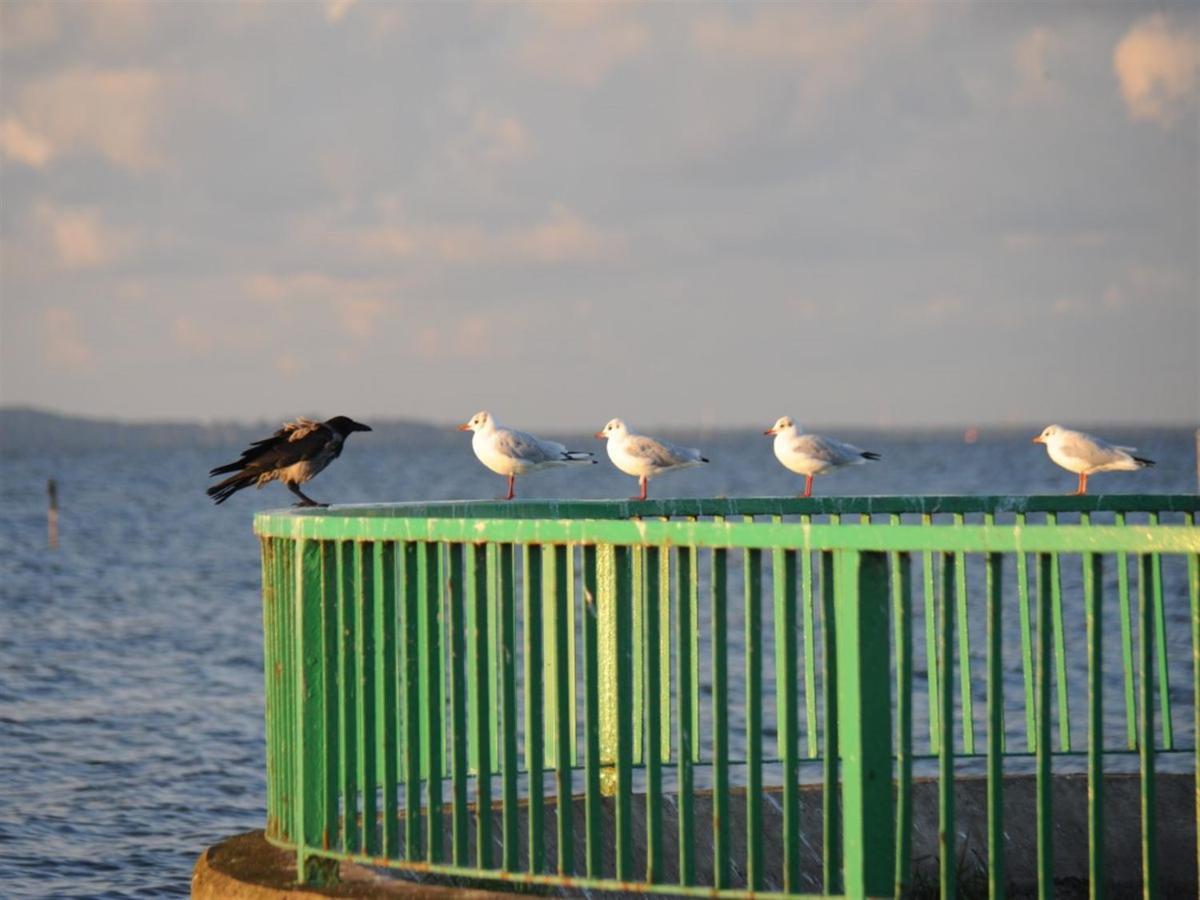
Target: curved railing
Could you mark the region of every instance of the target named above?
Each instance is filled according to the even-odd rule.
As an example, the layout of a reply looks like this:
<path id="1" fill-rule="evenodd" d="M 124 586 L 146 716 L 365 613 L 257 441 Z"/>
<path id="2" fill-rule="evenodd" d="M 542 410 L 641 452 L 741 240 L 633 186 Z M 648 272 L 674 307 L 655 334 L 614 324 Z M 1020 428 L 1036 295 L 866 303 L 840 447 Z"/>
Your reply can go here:
<path id="1" fill-rule="evenodd" d="M 962 876 L 954 817 L 961 776 L 978 760 L 984 775 L 983 872 L 994 888 L 1023 878 L 1052 893 L 1055 873 L 1053 774 L 1074 768 L 1087 775 L 1086 879 L 1115 878 L 1129 853 L 1152 887 L 1163 881 L 1160 859 L 1200 853 L 1195 834 L 1155 828 L 1157 770 L 1200 773 L 1196 744 L 1200 690 L 1200 497 L 1103 495 L 1082 497 L 913 497 L 429 503 L 270 512 L 255 518 L 263 546 L 269 839 L 296 852 L 301 880 L 318 878 L 338 859 L 469 880 L 695 894 L 892 894 L 931 878 L 948 897 Z M 1143 824 L 1134 847 L 1104 846 L 1105 771 L 1136 771 Z M 1004 819 L 1005 777 L 1026 769 L 1033 784 L 1029 820 Z M 926 786 L 914 773 L 935 776 L 937 821 L 923 829 L 915 801 Z M 1036 854 L 1011 850 L 1023 833 Z"/>

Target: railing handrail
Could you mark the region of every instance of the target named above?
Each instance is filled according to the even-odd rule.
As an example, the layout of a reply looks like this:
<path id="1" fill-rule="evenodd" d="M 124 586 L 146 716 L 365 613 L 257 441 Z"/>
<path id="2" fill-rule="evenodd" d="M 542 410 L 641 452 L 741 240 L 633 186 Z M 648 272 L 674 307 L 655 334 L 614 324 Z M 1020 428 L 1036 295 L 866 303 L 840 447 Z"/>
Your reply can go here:
<path id="1" fill-rule="evenodd" d="M 1172 525 L 1109 526 L 965 525 L 934 529 L 915 524 L 882 528 L 866 525 L 787 523 L 634 520 L 540 520 L 379 517 L 334 517 L 263 514 L 256 519 L 256 531 L 260 536 L 310 540 L 447 541 L 457 543 L 611 544 L 620 546 L 683 545 L 700 548 L 751 549 L 850 550 L 892 552 L 1003 552 L 1187 553 L 1200 551 L 1200 530 Z M 1074 532 L 1065 538 L 1064 527 Z"/>
<path id="2" fill-rule="evenodd" d="M 636 517 L 848 515 L 919 514 L 1153 512 L 1200 512 L 1200 494 L 1135 494 L 1029 495 L 1000 494 L 996 495 L 898 495 L 794 497 L 684 498 L 637 500 L 547 499 L 503 501 L 491 500 L 459 500 L 336 505 L 328 508 L 289 508 L 267 511 L 259 515 L 312 518 L 353 516 L 362 517 L 406 517 L 516 519 L 619 519 Z"/>

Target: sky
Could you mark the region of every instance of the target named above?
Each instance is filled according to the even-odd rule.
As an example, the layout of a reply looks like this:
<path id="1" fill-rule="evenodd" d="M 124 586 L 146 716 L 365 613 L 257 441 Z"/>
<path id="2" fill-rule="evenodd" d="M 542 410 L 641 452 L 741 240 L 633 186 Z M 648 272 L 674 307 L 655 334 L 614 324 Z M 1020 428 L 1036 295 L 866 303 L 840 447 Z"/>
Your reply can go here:
<path id="1" fill-rule="evenodd" d="M 274 420 L 297 414 L 462 421 L 486 407 L 504 424 L 543 429 L 595 429 L 615 415 L 636 425 L 765 427 L 785 413 L 803 422 L 889 427 L 973 424 L 1197 423 L 1200 418 L 1200 10 L 1196 3 L 440 3 L 326 2 L 36 3 L 0 1 L 0 403 L 127 419 Z"/>

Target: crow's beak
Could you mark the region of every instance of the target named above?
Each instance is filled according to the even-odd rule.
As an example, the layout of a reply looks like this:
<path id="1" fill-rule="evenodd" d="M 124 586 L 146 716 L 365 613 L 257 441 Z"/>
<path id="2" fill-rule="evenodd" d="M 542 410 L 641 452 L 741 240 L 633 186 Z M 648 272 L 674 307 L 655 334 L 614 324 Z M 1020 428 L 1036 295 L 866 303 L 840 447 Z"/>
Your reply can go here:
<path id="1" fill-rule="evenodd" d="M 596 432 L 594 436 L 597 438 L 602 439 L 606 438 L 606 433 L 602 431 L 598 431 L 600 432 Z"/>
<path id="2" fill-rule="evenodd" d="M 457 426 L 457 430 L 462 431 L 472 431 L 471 427 L 469 423 L 464 423 Z"/>
<path id="3" fill-rule="evenodd" d="M 1031 441 L 1033 443 L 1044 443 L 1044 440 L 1041 435 L 1039 435 L 1032 438 Z"/>
<path id="4" fill-rule="evenodd" d="M 369 432 L 373 430 L 371 427 L 362 423 L 354 422 L 353 425 L 353 430 L 360 431 Z"/>
<path id="5" fill-rule="evenodd" d="M 772 435 L 776 434 L 776 430 L 773 428 L 771 428 L 766 430 L 762 433 L 765 435 Z"/>

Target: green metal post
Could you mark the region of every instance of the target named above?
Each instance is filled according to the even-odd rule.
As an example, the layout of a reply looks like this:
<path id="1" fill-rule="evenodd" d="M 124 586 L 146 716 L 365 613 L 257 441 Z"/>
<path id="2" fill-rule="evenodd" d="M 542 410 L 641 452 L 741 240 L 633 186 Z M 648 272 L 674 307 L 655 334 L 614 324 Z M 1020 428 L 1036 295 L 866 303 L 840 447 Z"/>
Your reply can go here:
<path id="1" fill-rule="evenodd" d="M 356 542 L 354 554 L 356 560 L 355 583 L 358 608 L 355 650 L 357 677 L 359 685 L 356 714 L 358 760 L 356 765 L 362 820 L 363 852 L 369 855 L 380 855 L 376 791 L 377 779 L 375 750 L 377 745 L 375 713 L 376 709 L 375 649 L 374 645 L 376 608 L 374 592 L 374 543 Z"/>
<path id="2" fill-rule="evenodd" d="M 471 711 L 477 760 L 476 765 L 476 858 L 479 869 L 492 869 L 492 832 L 491 749 L 489 735 L 489 714 L 495 702 L 495 680 L 489 680 L 488 674 L 491 669 L 489 631 L 489 583 L 487 575 L 487 548 L 479 543 L 468 547 L 466 581 L 469 593 L 468 601 L 474 611 L 472 640 L 476 705 Z"/>
<path id="3" fill-rule="evenodd" d="M 1054 570 L 1050 554 L 1044 553 L 1037 556 L 1037 699 L 1036 780 L 1037 883 L 1039 900 L 1051 900 L 1054 890 L 1053 873 L 1051 747 L 1052 720 L 1051 715 L 1051 647 L 1053 580 Z"/>
<path id="4" fill-rule="evenodd" d="M 498 547 L 498 561 L 500 594 L 498 631 L 499 641 L 501 726 L 502 816 L 502 869 L 510 873 L 518 871 L 518 784 L 519 766 L 517 750 L 518 731 L 516 693 L 515 592 L 515 562 L 514 545 L 505 542 Z"/>
<path id="5" fill-rule="evenodd" d="M 420 733 L 419 618 L 420 592 L 418 578 L 418 543 L 407 540 L 401 546 L 403 630 L 404 634 L 404 724 L 405 832 L 405 859 L 413 861 L 422 857 L 421 824 L 423 815 L 420 800 Z"/>
<path id="6" fill-rule="evenodd" d="M 1152 665 L 1153 602 L 1150 584 L 1152 580 L 1152 564 L 1149 556 L 1143 556 L 1138 558 L 1141 571 L 1138 595 L 1139 632 L 1140 722 L 1138 742 L 1141 782 L 1140 801 L 1143 898 L 1150 898 L 1157 895 L 1155 764 L 1154 729 L 1154 672 Z"/>
<path id="7" fill-rule="evenodd" d="M 822 552 L 819 557 L 822 605 L 823 653 L 823 689 L 824 737 L 822 766 L 823 782 L 823 850 L 822 873 L 825 894 L 837 894 L 842 892 L 842 832 L 838 799 L 839 767 L 839 712 L 837 704 L 838 699 L 835 606 L 835 560 L 833 552 Z"/>
<path id="8" fill-rule="evenodd" d="M 762 550 L 751 549 L 745 551 L 744 600 L 746 707 L 746 747 L 747 769 L 746 806 L 747 847 L 746 875 L 747 887 L 753 891 L 761 890 L 764 882 L 765 859 L 763 854 L 762 803 L 762 633 L 761 629 L 762 601 Z"/>
<path id="9" fill-rule="evenodd" d="M 399 852 L 398 815 L 397 801 L 398 761 L 396 750 L 398 743 L 397 657 L 396 634 L 396 567 L 394 542 L 381 542 L 378 546 L 374 590 L 380 612 L 375 619 L 375 671 L 377 679 L 375 688 L 376 706 L 376 757 L 380 771 L 383 804 L 382 815 L 382 851 L 387 858 L 395 858 Z"/>
<path id="10" fill-rule="evenodd" d="M 648 546 L 645 552 L 643 575 L 644 585 L 642 593 L 644 608 L 642 618 L 645 634 L 646 747 L 647 784 L 646 789 L 646 882 L 652 884 L 663 881 L 663 818 L 661 737 L 663 709 L 660 692 L 660 674 L 664 663 L 660 658 L 660 606 L 665 604 L 660 589 L 660 570 L 663 551 L 659 546 Z"/>
<path id="11" fill-rule="evenodd" d="M 616 633 L 627 638 L 615 641 L 615 647 L 617 748 L 616 761 L 617 783 L 615 826 L 616 824 L 616 876 L 620 881 L 632 880 L 633 859 L 632 783 L 634 666 L 633 655 L 633 641 L 629 639 L 633 632 L 633 568 L 630 547 L 617 545 L 614 552 L 615 575 L 615 617 Z"/>
<path id="12" fill-rule="evenodd" d="M 1002 645 L 1002 555 L 989 553 L 986 557 L 987 669 L 986 693 L 988 718 L 987 741 L 988 890 L 990 900 L 1000 900 L 1005 894 L 1003 799 L 1003 765 L 1004 709 Z"/>
<path id="13" fill-rule="evenodd" d="M 544 797 L 543 770 L 544 765 L 542 680 L 544 674 L 541 657 L 543 642 L 542 617 L 542 556 L 540 550 L 528 544 L 523 546 L 523 610 L 525 721 L 525 760 L 529 787 L 528 810 L 529 872 L 537 874 L 544 870 L 544 833 L 543 829 Z"/>
<path id="14" fill-rule="evenodd" d="M 556 776 L 557 870 L 560 875 L 569 875 L 574 873 L 573 840 L 573 811 L 571 784 L 571 747 L 575 721 L 571 706 L 571 698 L 574 693 L 574 677 L 573 656 L 569 653 L 568 628 L 570 622 L 567 571 L 569 549 L 565 544 L 554 545 L 552 588 L 554 592 L 555 656 L 556 660 L 554 685 L 557 726 L 556 731 Z"/>
<path id="15" fill-rule="evenodd" d="M 895 870 L 892 795 L 892 782 L 887 559 L 885 554 L 849 551 L 837 554 L 836 623 L 839 732 L 842 750 L 844 890 L 847 897 L 881 896 L 892 892 Z"/>
<path id="16" fill-rule="evenodd" d="M 955 554 L 943 552 L 942 557 L 942 582 L 939 632 L 941 656 L 939 676 L 941 680 L 939 695 L 941 707 L 939 714 L 939 878 L 941 897 L 956 897 L 956 877 L 957 855 L 954 809 L 953 724 L 954 610 Z"/>
<path id="17" fill-rule="evenodd" d="M 691 657 L 694 627 L 691 582 L 693 550 L 680 546 L 677 550 L 677 639 L 678 729 L 679 744 L 677 757 L 678 793 L 677 805 L 679 818 L 678 835 L 679 883 L 684 886 L 694 884 L 694 862 L 695 842 L 693 800 L 693 732 L 692 705 L 693 697 L 692 674 L 693 670 Z"/>
<path id="18" fill-rule="evenodd" d="M 587 544 L 583 548 L 584 613 L 583 618 L 584 650 L 584 676 L 586 700 L 585 737 L 586 869 L 588 878 L 601 878 L 602 852 L 601 815 L 602 807 L 600 781 L 601 758 L 599 737 L 601 714 L 599 702 L 598 591 L 597 553 L 595 545 Z"/>
<path id="19" fill-rule="evenodd" d="M 894 894 L 898 897 L 904 896 L 911 884 L 912 790 L 913 745 L 912 714 L 913 672 L 911 561 L 909 553 L 891 553 L 891 566 L 896 677 L 897 731 L 896 746 L 897 766 L 896 861 Z M 899 517 L 895 516 L 892 524 L 899 524 Z"/>
<path id="20" fill-rule="evenodd" d="M 464 544 L 454 543 L 448 547 L 450 684 L 452 803 L 452 859 L 455 866 L 468 866 L 468 732 L 466 655 L 467 639 L 464 573 Z"/>
<path id="21" fill-rule="evenodd" d="M 422 701 L 424 708 L 423 719 L 427 764 L 426 777 L 427 798 L 426 817 L 426 859 L 430 862 L 443 862 L 442 803 L 442 747 L 441 620 L 440 548 L 437 543 L 425 542 L 420 549 L 418 559 L 418 572 L 422 582 L 425 632 L 423 649 L 426 668 Z"/>
<path id="22" fill-rule="evenodd" d="M 1103 799 L 1103 715 L 1102 692 L 1102 558 L 1097 554 L 1084 554 L 1086 576 L 1084 583 L 1088 648 L 1088 805 L 1089 835 L 1089 892 L 1092 900 L 1099 900 L 1104 894 L 1103 874 L 1104 862 Z"/>
<path id="23" fill-rule="evenodd" d="M 712 602 L 712 704 L 714 776 L 712 818 L 714 865 L 714 886 L 718 889 L 730 887 L 731 817 L 729 790 L 729 750 L 727 652 L 727 586 L 726 582 L 727 550 L 717 549 L 712 554 L 711 592 Z"/>

